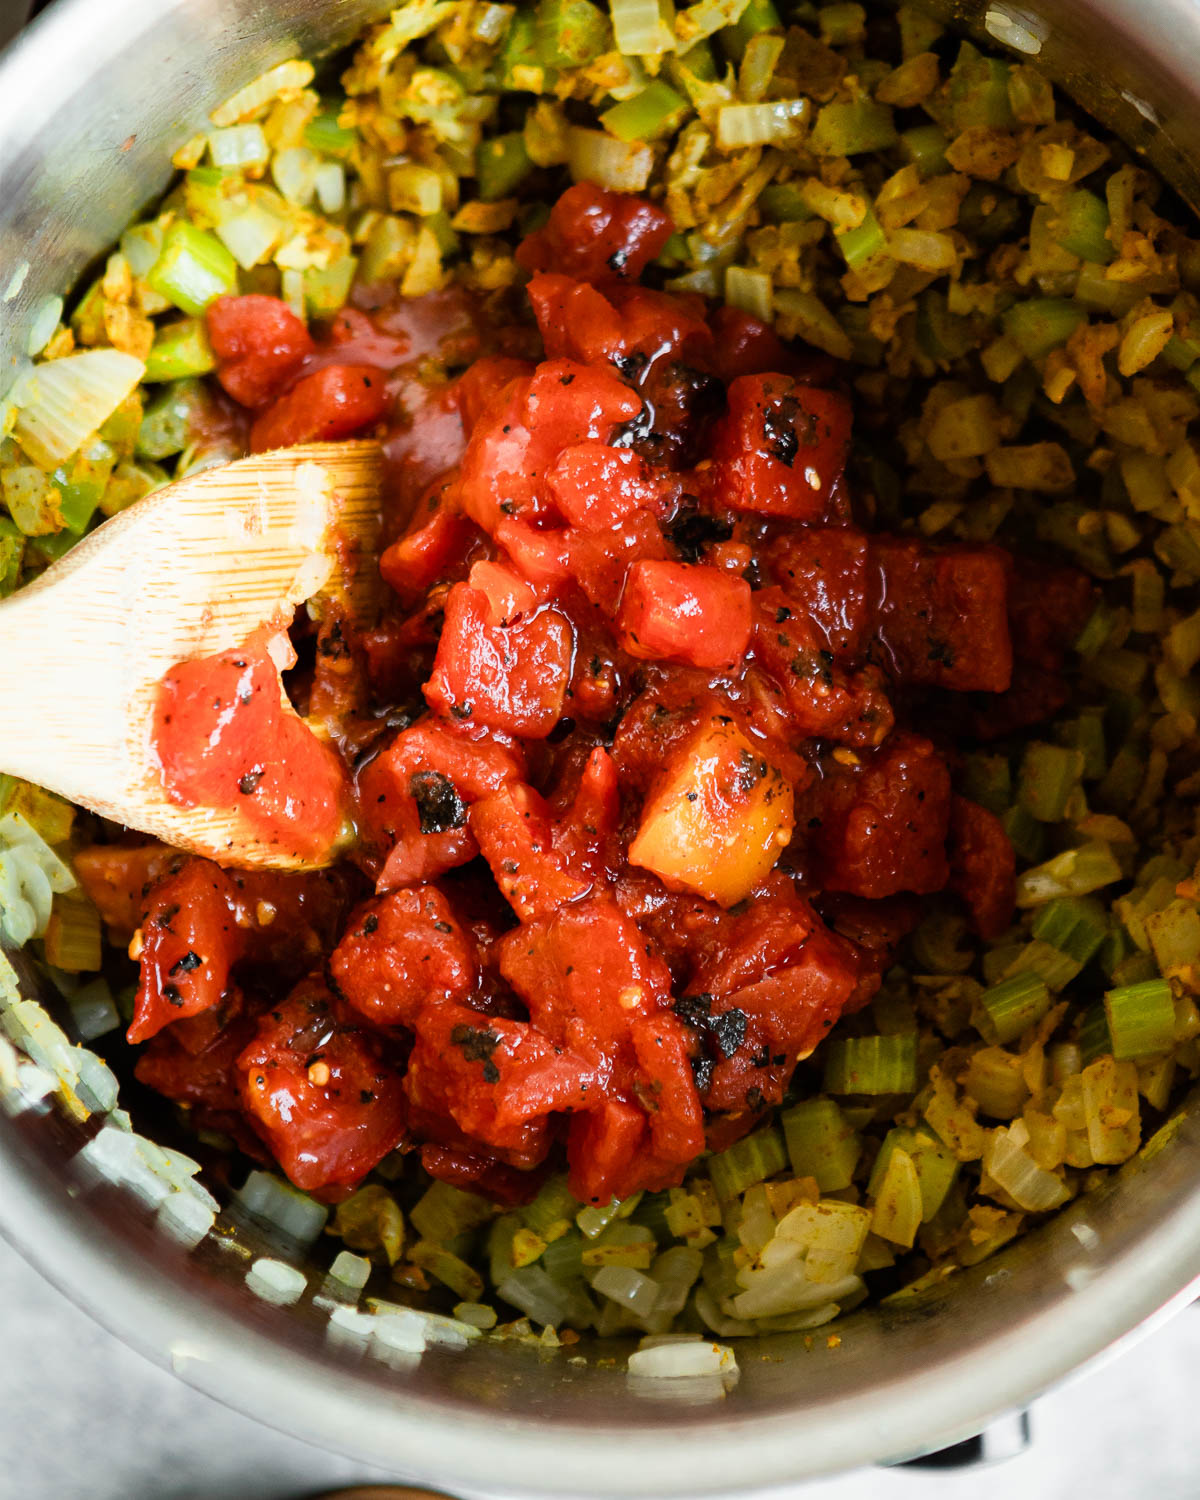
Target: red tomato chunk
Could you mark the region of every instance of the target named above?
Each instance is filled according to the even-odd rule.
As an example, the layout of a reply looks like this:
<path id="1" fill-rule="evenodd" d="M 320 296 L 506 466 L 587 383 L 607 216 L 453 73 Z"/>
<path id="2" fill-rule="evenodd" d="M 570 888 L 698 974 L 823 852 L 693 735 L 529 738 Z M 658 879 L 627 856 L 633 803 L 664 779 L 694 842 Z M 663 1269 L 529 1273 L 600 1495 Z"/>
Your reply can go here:
<path id="1" fill-rule="evenodd" d="M 282 301 L 261 295 L 220 298 L 207 313 L 220 385 L 250 413 L 256 450 L 360 433 L 379 436 L 385 451 L 383 609 L 366 622 L 329 616 L 295 633 L 300 666 L 284 677 L 250 646 L 172 669 L 161 689 L 155 740 L 171 796 L 244 812 L 264 836 L 324 855 L 355 837 L 333 869 L 290 877 L 232 872 L 152 846 L 80 849 L 75 867 L 115 938 L 140 946 L 141 975 L 129 1040 L 145 1044 L 137 1076 L 257 1161 L 276 1163 L 299 1187 L 336 1202 L 397 1149 L 408 1166 L 508 1207 L 529 1201 L 552 1172 L 589 1204 L 676 1186 L 699 1155 L 740 1139 L 786 1097 L 796 1069 L 845 1014 L 867 1005 L 932 893 L 951 892 L 983 939 L 995 940 L 1013 920 L 1015 855 L 997 817 L 954 794 L 942 743 L 1010 732 L 1064 701 L 1066 650 L 1091 609 L 1091 583 L 1072 569 L 1017 563 L 995 546 L 945 546 L 866 530 L 870 504 L 846 478 L 852 412 L 841 367 L 738 311 L 637 284 L 673 230 L 661 207 L 585 183 L 571 187 L 515 253 L 531 275 L 527 311 L 452 289 L 417 300 L 361 287 L 317 340 Z"/>

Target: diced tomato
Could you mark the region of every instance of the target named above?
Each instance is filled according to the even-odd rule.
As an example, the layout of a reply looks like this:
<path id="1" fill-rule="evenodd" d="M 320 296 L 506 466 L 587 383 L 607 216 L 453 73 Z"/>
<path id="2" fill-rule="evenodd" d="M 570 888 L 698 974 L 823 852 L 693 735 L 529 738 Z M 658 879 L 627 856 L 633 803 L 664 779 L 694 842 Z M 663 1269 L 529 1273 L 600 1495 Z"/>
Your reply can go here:
<path id="1" fill-rule="evenodd" d="M 933 548 L 911 537 L 878 536 L 871 539 L 872 556 L 882 575 L 877 633 L 902 682 L 934 686 L 960 691 L 1002 692 L 1009 687 L 1013 667 L 1007 610 L 1009 560 L 998 548 Z"/>
<path id="2" fill-rule="evenodd" d="M 660 253 L 674 229 L 671 220 L 662 210 L 641 197 L 609 191 L 583 181 L 566 190 L 554 204 L 548 222 L 530 235 L 517 247 L 517 264 L 530 271 L 556 271 L 598 284 L 623 279 L 635 282 L 647 264 Z"/>
<path id="3" fill-rule="evenodd" d="M 569 622 L 559 611 L 549 606 L 508 627 L 490 625 L 488 597 L 464 584 L 455 584 L 446 597 L 444 624 L 431 677 L 423 692 L 435 710 L 537 740 L 549 734 L 562 714 L 571 661 L 572 634 Z"/>
<path id="4" fill-rule="evenodd" d="M 568 548 L 567 559 L 570 572 L 589 601 L 607 614 L 615 613 L 623 595 L 630 566 L 642 559 L 665 560 L 669 552 L 657 521 L 645 511 L 635 511 L 603 533 L 575 530 L 566 533 Z"/>
<path id="5" fill-rule="evenodd" d="M 777 372 L 799 375 L 804 361 L 784 345 L 770 326 L 747 312 L 721 303 L 713 310 L 710 319 L 721 377 L 728 382 L 745 375 L 761 375 Z M 825 357 L 819 366 L 811 360 L 803 376 L 816 384 L 826 383 L 836 377 L 836 362 Z"/>
<path id="6" fill-rule="evenodd" d="M 1015 907 L 1015 852 L 1000 820 L 988 810 L 965 798 L 954 795 L 951 806 L 949 847 L 950 853 L 950 887 L 961 896 L 969 911 L 973 928 L 986 941 L 996 941 L 1012 923 Z"/>
<path id="7" fill-rule="evenodd" d="M 460 494 L 463 510 L 490 533 L 505 516 L 532 519 L 547 509 L 546 476 L 564 449 L 590 439 L 609 444 L 618 425 L 632 420 L 641 411 L 641 399 L 615 376 L 596 368 L 561 359 L 542 363 L 532 377 L 515 379 L 490 400 L 476 423 L 461 466 Z"/>
<path id="8" fill-rule="evenodd" d="M 467 726 L 462 732 L 432 715 L 400 732 L 388 748 L 366 766 L 359 776 L 358 797 L 364 830 L 377 855 L 387 856 L 379 881 L 379 890 L 426 881 L 475 857 L 479 850 L 467 823 L 467 806 L 524 774 L 524 759 L 518 750 Z"/>
<path id="9" fill-rule="evenodd" d="M 950 779 L 945 763 L 928 740 L 908 733 L 894 733 L 877 750 L 861 755 L 858 765 L 830 765 L 816 793 L 818 824 L 813 842 L 816 858 L 812 872 L 815 882 L 823 888 L 878 899 L 906 890 L 925 895 L 943 888 L 950 873 L 944 849 L 950 814 Z"/>
<path id="10" fill-rule="evenodd" d="M 427 1007 L 419 1020 L 404 1087 L 414 1108 L 449 1115 L 465 1135 L 485 1146 L 516 1155 L 518 1161 L 541 1159 L 548 1147 L 548 1116 L 557 1112 L 588 1108 L 590 1090 L 598 1096 L 602 1081 L 595 1064 L 570 1049 L 553 1043 L 531 1024 L 490 1016 L 455 1003 Z"/>
<path id="11" fill-rule="evenodd" d="M 513 782 L 475 804 L 470 813 L 471 829 L 502 893 L 522 921 L 527 923 L 587 894 L 593 883 L 572 873 L 564 856 L 554 847 L 549 814 L 543 800 L 529 786 Z"/>
<path id="12" fill-rule="evenodd" d="M 1092 610 L 1096 594 L 1095 582 L 1076 568 L 1046 565 L 1027 558 L 1012 559 L 1008 582 L 1008 612 L 1014 658 L 1052 672 L 1061 667 L 1066 649 L 1079 633 Z"/>
<path id="13" fill-rule="evenodd" d="M 823 638 L 810 623 L 808 614 L 787 602 L 789 597 L 780 589 L 764 589 L 754 595 L 753 654 L 780 687 L 795 736 L 817 737 L 856 747 L 878 746 L 891 731 L 895 718 L 876 667 L 847 672 L 821 644 Z"/>
<path id="14" fill-rule="evenodd" d="M 663 1163 L 677 1163 L 681 1169 L 704 1151 L 703 1115 L 692 1069 L 689 1042 L 682 1023 L 667 1010 L 636 1020 L 630 1030 L 638 1069 L 633 1090 L 647 1113 L 653 1152 Z"/>
<path id="15" fill-rule="evenodd" d="M 693 949 L 694 966 L 689 977 L 689 990 L 716 996 L 725 995 L 795 961 L 820 919 L 806 900 L 796 894 L 789 881 L 777 875 L 777 885 L 742 913 L 725 915 L 703 939 L 696 942 Z"/>
<path id="16" fill-rule="evenodd" d="M 465 436 L 469 438 L 491 402 L 515 380 L 532 377 L 535 367 L 530 362 L 505 356 L 486 356 L 477 360 L 458 378 L 453 387 L 453 399 L 461 417 Z"/>
<path id="17" fill-rule="evenodd" d="M 383 551 L 379 566 L 383 580 L 407 602 L 415 603 L 435 581 L 451 579 L 469 554 L 472 540 L 480 535 L 474 524 L 455 507 L 444 486 L 438 484 L 418 507 L 408 531 Z"/>
<path id="18" fill-rule="evenodd" d="M 435 1145 L 424 1145 L 420 1153 L 421 1166 L 430 1176 L 467 1191 L 472 1191 L 488 1198 L 504 1208 L 513 1208 L 527 1203 L 536 1195 L 545 1173 L 518 1169 L 483 1156 Z"/>
<path id="19" fill-rule="evenodd" d="M 147 898 L 141 928 L 140 978 L 128 1040 L 135 1044 L 146 1040 L 171 1023 L 218 1006 L 227 989 L 231 967 L 242 951 L 242 937 L 233 917 L 237 894 L 229 875 L 209 860 L 193 859 L 153 888 Z"/>
<path id="20" fill-rule="evenodd" d="M 291 1181 L 305 1191 L 351 1188 L 404 1139 L 406 1114 L 403 1088 L 396 1058 L 389 1056 L 385 1042 L 349 1020 L 321 980 L 304 981 L 287 1000 L 260 1019 L 255 1037 L 238 1058 L 239 1087 L 245 1112 Z"/>
<path id="21" fill-rule="evenodd" d="M 483 595 L 487 602 L 487 625 L 492 626 L 510 626 L 522 617 L 532 614 L 539 605 L 546 602 L 548 597 L 503 563 L 481 559 L 473 565 L 466 581 L 468 587 Z"/>
<path id="22" fill-rule="evenodd" d="M 1062 709 L 1070 697 L 1070 686 L 1060 672 L 1019 661 L 1013 667 L 1011 685 L 1007 691 L 974 699 L 974 712 L 969 716 L 970 731 L 974 737 L 984 740 L 1002 739 L 1050 719 Z"/>
<path id="23" fill-rule="evenodd" d="M 240 997 L 235 994 L 221 1012 L 229 1012 L 210 1032 L 206 1045 L 185 1045 L 184 1031 L 189 1022 L 178 1023 L 154 1036 L 140 1052 L 135 1067 L 135 1075 L 139 1082 L 179 1104 L 232 1114 L 240 1109 L 236 1061 L 255 1034 L 256 1019 L 243 1013 Z M 209 1011 L 202 1019 L 219 1014 Z"/>
<path id="24" fill-rule="evenodd" d="M 712 466 L 708 473 L 708 486 L 716 503 L 739 510 L 813 521 L 824 516 L 836 479 L 842 474 L 849 449 L 851 416 L 849 401 L 838 393 L 808 386 L 782 374 L 740 376 L 728 386 L 728 412 L 716 423 L 712 443 Z"/>
<path id="25" fill-rule="evenodd" d="M 594 1110 L 573 1117 L 568 1135 L 569 1189 L 576 1198 L 586 1203 L 607 1204 L 615 1197 L 620 1197 L 643 1156 L 644 1144 L 649 1132 L 646 1115 L 636 1105 L 610 1095 L 601 1098 Z"/>
<path id="26" fill-rule="evenodd" d="M 149 887 L 182 862 L 179 852 L 163 844 L 152 843 L 141 845 L 95 845 L 79 848 L 72 854 L 72 866 L 85 894 L 98 909 L 113 941 L 120 943 L 127 942 L 141 921 L 144 899 Z"/>
<path id="27" fill-rule="evenodd" d="M 534 275 L 527 290 L 548 358 L 566 358 L 588 362 L 618 362 L 626 352 L 625 331 L 620 313 L 609 299 L 588 282 L 553 272 Z"/>
<path id="28" fill-rule="evenodd" d="M 631 1024 L 640 1015 L 652 1014 L 666 1003 L 671 978 L 664 962 L 652 952 L 636 925 L 607 897 L 590 897 L 520 927 L 500 941 L 501 972 L 528 1005 L 532 1022 L 544 1035 L 611 1069 L 615 1049 L 628 1035 Z"/>
<path id="29" fill-rule="evenodd" d="M 640 559 L 631 565 L 616 621 L 622 646 L 633 656 L 645 659 L 666 659 L 715 670 L 732 670 L 740 663 L 748 646 L 752 627 L 750 586 L 743 578 L 704 565 Z"/>
<path id="30" fill-rule="evenodd" d="M 858 657 L 872 632 L 876 589 L 870 566 L 870 539 L 855 527 L 807 527 L 775 540 L 766 551 L 771 574 L 786 597 L 785 602 L 801 614 L 823 638 L 821 645 L 839 659 Z"/>
<path id="31" fill-rule="evenodd" d="M 388 406 L 384 378 L 375 367 L 364 365 L 327 365 L 302 379 L 256 419 L 251 431 L 250 446 L 253 453 L 318 441 L 334 441 L 349 437 L 378 422 Z"/>
<path id="32" fill-rule="evenodd" d="M 620 863 L 617 834 L 621 803 L 619 774 L 611 755 L 601 746 L 590 751 L 574 795 L 563 816 L 554 823 L 552 838 L 555 848 L 566 860 L 567 868 L 594 883 L 604 878 L 610 869 Z"/>
<path id="33" fill-rule="evenodd" d="M 506 516 L 496 525 L 493 534 L 496 544 L 501 547 L 516 570 L 536 589 L 552 591 L 567 578 L 569 567 L 569 547 L 571 534 L 565 530 L 539 530 L 534 524 Z"/>
<path id="34" fill-rule="evenodd" d="M 589 442 L 565 449 L 547 476 L 547 486 L 555 505 L 570 525 L 587 531 L 602 532 L 614 527 L 637 509 L 657 510 L 662 491 L 644 460 L 629 449 L 615 449 L 596 442 Z"/>
<path id="35" fill-rule="evenodd" d="M 296 374 L 315 347 L 306 325 L 282 300 L 263 294 L 218 297 L 206 310 L 207 329 L 217 362 L 217 378 L 227 393 L 244 407 L 258 408 L 277 398 Z"/>
<path id="36" fill-rule="evenodd" d="M 391 892 L 364 905 L 353 917 L 350 928 L 330 957 L 330 971 L 342 997 L 374 1024 L 413 1026 L 425 1004 L 464 997 L 474 987 L 477 970 L 473 944 L 444 895 L 434 886 L 420 886 Z"/>

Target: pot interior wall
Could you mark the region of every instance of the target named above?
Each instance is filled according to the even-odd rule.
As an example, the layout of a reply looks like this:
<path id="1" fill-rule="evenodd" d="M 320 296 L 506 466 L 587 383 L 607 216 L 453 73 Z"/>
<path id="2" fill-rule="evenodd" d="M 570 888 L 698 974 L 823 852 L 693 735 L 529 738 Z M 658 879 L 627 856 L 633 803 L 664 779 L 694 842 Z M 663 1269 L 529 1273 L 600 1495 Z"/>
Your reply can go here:
<path id="1" fill-rule="evenodd" d="M 305 1437 L 443 1484 L 538 1492 L 695 1494 L 766 1486 L 871 1460 L 901 1457 L 960 1438 L 1091 1356 L 1165 1305 L 1200 1274 L 1200 1120 L 1187 1110 L 1171 1137 L 1040 1232 L 914 1303 L 862 1311 L 829 1330 L 737 1344 L 741 1381 L 723 1402 L 679 1382 L 632 1390 L 622 1360 L 570 1364 L 571 1349 L 549 1354 L 513 1344 L 481 1344 L 466 1354 L 432 1350 L 416 1365 L 384 1365 L 327 1338 L 327 1316 L 306 1303 L 288 1310 L 267 1306 L 245 1288 L 246 1254 L 261 1250 L 247 1230 L 232 1250 L 212 1235 L 190 1254 L 155 1229 L 155 1219 L 126 1192 L 88 1178 L 74 1157 L 90 1129 L 32 1109 L 0 1123 L 0 1226 L 71 1295 L 121 1334 L 208 1391 Z M 337 49 L 386 7 L 368 0 L 124 0 L 59 0 L 0 68 L 0 372 L 16 371 L 39 301 L 73 283 L 169 179 L 164 164 L 219 100 L 278 60 Z M 1058 0 L 1036 8 L 982 3 L 930 7 L 968 29 L 1040 42 L 1039 64 L 1134 146 L 1194 203 L 1199 110 L 1185 63 L 1200 53 L 1200 11 L 1194 3 Z"/>

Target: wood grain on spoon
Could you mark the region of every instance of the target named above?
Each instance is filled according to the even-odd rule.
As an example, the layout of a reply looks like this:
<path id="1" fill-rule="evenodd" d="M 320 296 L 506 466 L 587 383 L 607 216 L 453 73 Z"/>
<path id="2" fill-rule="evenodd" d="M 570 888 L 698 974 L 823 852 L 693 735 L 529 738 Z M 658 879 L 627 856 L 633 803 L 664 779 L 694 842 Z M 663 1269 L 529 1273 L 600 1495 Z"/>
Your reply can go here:
<path id="1" fill-rule="evenodd" d="M 177 806 L 166 795 L 151 741 L 152 710 L 161 679 L 175 663 L 239 646 L 264 625 L 285 629 L 296 607 L 317 595 L 344 602 L 356 616 L 369 613 L 378 585 L 377 557 L 381 455 L 377 443 L 356 441 L 284 449 L 200 472 L 151 495 L 96 529 L 42 576 L 0 606 L 0 770 L 36 783 L 104 816 L 179 847 L 235 865 L 287 867 L 297 860 L 259 841 L 239 812 Z"/>

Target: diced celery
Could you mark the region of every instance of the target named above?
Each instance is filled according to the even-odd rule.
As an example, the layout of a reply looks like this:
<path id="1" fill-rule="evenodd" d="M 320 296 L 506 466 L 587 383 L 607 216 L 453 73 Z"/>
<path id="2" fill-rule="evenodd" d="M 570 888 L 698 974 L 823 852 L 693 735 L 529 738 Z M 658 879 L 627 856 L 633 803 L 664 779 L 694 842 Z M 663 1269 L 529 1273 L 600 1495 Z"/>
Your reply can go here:
<path id="1" fill-rule="evenodd" d="M 1017 853 L 1025 860 L 1036 861 L 1041 859 L 1045 845 L 1046 828 L 1033 817 L 1023 805 L 1017 803 L 1002 814 L 1001 819 L 1004 830 Z"/>
<path id="2" fill-rule="evenodd" d="M 894 1244 L 911 1247 L 921 1224 L 924 1206 L 919 1177 L 914 1159 L 902 1147 L 895 1147 L 889 1154 L 884 1174 L 878 1184 L 871 1224 L 871 1231 Z"/>
<path id="3" fill-rule="evenodd" d="M 909 128 L 901 133 L 899 138 L 901 147 L 906 160 L 917 166 L 920 175 L 924 180 L 950 170 L 944 156 L 948 144 L 945 134 L 937 124 L 928 123 Z"/>
<path id="4" fill-rule="evenodd" d="M 946 102 L 955 131 L 960 132 L 976 126 L 1009 130 L 1015 122 L 1008 90 L 1009 66 L 1004 60 L 984 55 L 969 42 L 963 41 L 949 76 L 945 93 Z"/>
<path id="5" fill-rule="evenodd" d="M 786 1169 L 788 1160 L 783 1137 L 777 1128 L 769 1126 L 743 1138 L 707 1161 L 709 1178 L 721 1199 L 731 1201 L 753 1185 Z"/>
<path id="6" fill-rule="evenodd" d="M 533 166 L 526 149 L 523 133 L 518 131 L 488 138 L 481 142 L 477 152 L 476 167 L 479 196 L 485 201 L 493 202 L 512 196 Z"/>
<path id="7" fill-rule="evenodd" d="M 208 401 L 198 379 L 190 378 L 169 384 L 146 407 L 138 438 L 136 451 L 140 456 L 154 460 L 161 460 L 181 452 L 189 443 L 193 423 Z"/>
<path id="8" fill-rule="evenodd" d="M 535 13 L 531 10 L 521 8 L 513 15 L 496 60 L 498 79 L 502 88 L 506 90 L 542 93 L 552 88 L 557 78 L 557 73 L 543 63 L 537 42 Z"/>
<path id="9" fill-rule="evenodd" d="M 871 258 L 886 247 L 887 238 L 872 208 L 868 206 L 863 222 L 857 227 L 836 232 L 835 237 L 839 249 L 851 270 L 857 270 Z"/>
<path id="10" fill-rule="evenodd" d="M 188 318 L 158 328 L 152 348 L 146 362 L 145 380 L 150 383 L 167 382 L 205 374 L 215 369 L 216 363 L 203 318 Z"/>
<path id="11" fill-rule="evenodd" d="M 959 1163 L 950 1150 L 927 1127 L 893 1127 L 884 1139 L 873 1167 L 867 1187 L 867 1197 L 877 1200 L 881 1194 L 893 1151 L 901 1150 L 910 1157 L 916 1170 L 922 1201 L 921 1221 L 927 1223 L 934 1218 L 958 1176 Z"/>
<path id="12" fill-rule="evenodd" d="M 1137 1069 L 1132 1062 L 1122 1062 L 1109 1057 L 1102 1057 L 1083 1069 L 1082 1092 L 1089 1146 L 1096 1164 L 1114 1165 L 1129 1159 L 1137 1149 L 1140 1138 L 1140 1118 Z"/>
<path id="13" fill-rule="evenodd" d="M 1066 954 L 1082 967 L 1098 952 L 1108 933 L 1109 925 L 1105 907 L 1095 897 L 1071 896 L 1052 901 L 1036 911 L 1032 924 L 1032 936 Z"/>
<path id="14" fill-rule="evenodd" d="M 1076 718 L 1059 721 L 1055 727 L 1055 732 L 1061 743 L 1080 752 L 1083 756 L 1082 780 L 1096 780 L 1103 776 L 1107 768 L 1107 760 L 1103 710 L 1083 710 Z"/>
<path id="15" fill-rule="evenodd" d="M 611 32 L 608 20 L 602 10 L 588 0 L 540 0 L 535 9 L 535 41 L 540 55 L 547 68 L 562 69 L 584 66 L 611 46 Z"/>
<path id="16" fill-rule="evenodd" d="M 890 107 L 868 99 L 860 99 L 852 102 L 827 104 L 819 110 L 811 133 L 809 145 L 816 154 L 824 156 L 849 156 L 889 149 L 898 140 Z"/>
<path id="17" fill-rule="evenodd" d="M 1083 753 L 1078 750 L 1036 741 L 1026 747 L 1018 782 L 1018 793 L 1021 805 L 1038 821 L 1052 823 L 1061 821 L 1066 814 L 1068 805 L 1079 786 L 1084 766 Z"/>
<path id="18" fill-rule="evenodd" d="M 760 33 L 782 27 L 781 18 L 772 0 L 749 0 L 738 21 L 720 32 L 720 39 L 726 55 L 735 60 L 740 59 L 751 39 Z"/>
<path id="19" fill-rule="evenodd" d="M 475 1228 L 493 1217 L 496 1209 L 491 1202 L 479 1195 L 462 1190 L 442 1181 L 434 1181 L 412 1210 L 409 1216 L 414 1226 L 423 1239 L 442 1244 L 467 1230 Z"/>
<path id="20" fill-rule="evenodd" d="M 232 254 L 215 235 L 199 229 L 187 221 L 176 219 L 166 232 L 162 252 L 146 278 L 150 286 L 185 312 L 198 317 L 212 301 L 237 289 L 237 265 Z"/>
<path id="21" fill-rule="evenodd" d="M 1025 871 L 1017 878 L 1017 904 L 1024 907 L 1039 905 L 1063 895 L 1085 895 L 1123 879 L 1123 872 L 1109 845 L 1101 840 L 1093 840 L 1082 846 L 1064 851 L 1042 864 Z"/>
<path id="22" fill-rule="evenodd" d="M 1078 188 L 1068 194 L 1059 213 L 1053 221 L 1054 234 L 1057 241 L 1064 249 L 1086 261 L 1105 264 L 1112 260 L 1115 253 L 1114 247 L 1105 235 L 1109 224 L 1109 212 L 1104 200 L 1085 188 Z"/>
<path id="23" fill-rule="evenodd" d="M 15 590 L 20 574 L 25 545 L 25 535 L 8 517 L 0 516 L 0 597 L 6 597 Z M 0 808 L 4 804 L 0 798 Z"/>
<path id="24" fill-rule="evenodd" d="M 1119 1061 L 1135 1060 L 1169 1051 L 1174 1044 L 1175 1012 L 1170 986 L 1166 980 L 1154 979 L 1141 983 L 1122 986 L 1106 992 L 1104 1002 L 1113 1056 Z"/>
<path id="25" fill-rule="evenodd" d="M 918 1087 L 916 1045 L 916 1032 L 895 1035 L 875 1035 L 831 1040 L 827 1043 L 824 1086 L 827 1091 L 836 1094 L 884 1095 L 913 1093 Z"/>
<path id="26" fill-rule="evenodd" d="M 1086 317 L 1085 310 L 1073 301 L 1059 298 L 1035 298 L 1016 303 L 1005 312 L 1001 320 L 1004 332 L 1028 359 L 1036 361 L 1064 343 Z"/>
<path id="27" fill-rule="evenodd" d="M 670 134 L 676 130 L 688 111 L 688 101 L 661 80 L 654 80 L 638 95 L 615 105 L 600 115 L 601 121 L 609 132 L 623 141 L 651 141 Z"/>
<path id="28" fill-rule="evenodd" d="M 1034 972 L 1017 973 L 984 991 L 980 998 L 979 1029 L 985 1040 L 995 1045 L 1013 1041 L 1045 1015 L 1051 1005 L 1051 995 L 1044 980 Z"/>
<path id="29" fill-rule="evenodd" d="M 1086 1066 L 1100 1056 L 1112 1053 L 1113 1046 L 1109 1030 L 1106 1010 L 1103 1004 L 1098 1003 L 1089 1007 L 1081 1019 L 1078 1034 L 1078 1042 L 1082 1064 Z"/>
<path id="30" fill-rule="evenodd" d="M 797 183 L 773 184 L 763 189 L 758 198 L 759 207 L 769 220 L 781 223 L 804 222 L 814 218 L 813 212 L 804 201 Z"/>
<path id="31" fill-rule="evenodd" d="M 326 317 L 340 309 L 346 303 L 358 264 L 357 257 L 347 255 L 333 262 L 327 267 L 310 267 L 301 272 L 306 313 L 311 317 Z"/>
<path id="32" fill-rule="evenodd" d="M 1006 756 L 974 753 L 967 757 L 964 765 L 961 786 L 962 795 L 984 807 L 998 816 L 1002 814 L 1009 805 L 1011 797 L 1011 770 Z"/>
<path id="33" fill-rule="evenodd" d="M 943 365 L 964 356 L 976 346 L 970 320 L 949 312 L 946 294 L 937 288 L 929 288 L 918 298 L 916 328 L 917 340 L 922 350 L 931 359 Z"/>
<path id="34" fill-rule="evenodd" d="M 780 1116 L 792 1169 L 800 1177 L 813 1177 L 822 1193 L 839 1191 L 850 1186 L 862 1148 L 861 1141 L 833 1100 L 818 1098 L 803 1101 L 783 1112 Z"/>
<path id="35" fill-rule="evenodd" d="M 331 102 L 327 107 L 314 117 L 305 128 L 304 137 L 305 144 L 311 149 L 326 155 L 344 158 L 349 156 L 358 140 L 355 130 L 337 124 L 342 105 Z"/>

